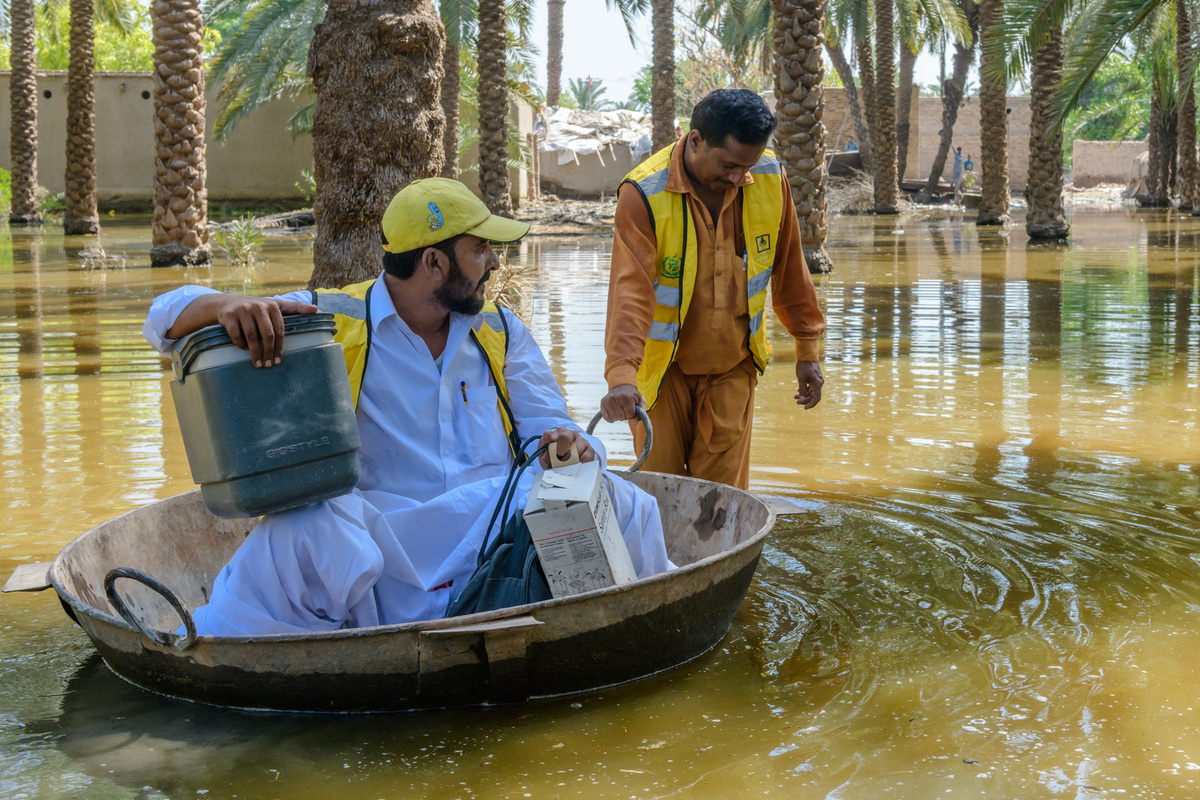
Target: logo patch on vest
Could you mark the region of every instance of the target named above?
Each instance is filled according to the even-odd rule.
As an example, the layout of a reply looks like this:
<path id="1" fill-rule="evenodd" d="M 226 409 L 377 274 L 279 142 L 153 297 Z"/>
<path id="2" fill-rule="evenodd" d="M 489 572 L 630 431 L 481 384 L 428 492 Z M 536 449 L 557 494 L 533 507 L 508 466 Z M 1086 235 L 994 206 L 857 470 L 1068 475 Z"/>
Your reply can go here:
<path id="1" fill-rule="evenodd" d="M 757 253 L 760 254 L 770 250 L 771 246 L 771 238 L 770 234 L 756 236 L 756 241 Z"/>
<path id="2" fill-rule="evenodd" d="M 664 278 L 671 279 L 675 279 L 679 278 L 681 271 L 681 259 L 679 255 L 676 255 L 662 259 L 661 273 Z"/>
<path id="3" fill-rule="evenodd" d="M 435 203 L 429 201 L 428 206 L 431 213 L 427 218 L 430 232 L 435 231 L 444 226 L 444 218 L 442 213 Z"/>

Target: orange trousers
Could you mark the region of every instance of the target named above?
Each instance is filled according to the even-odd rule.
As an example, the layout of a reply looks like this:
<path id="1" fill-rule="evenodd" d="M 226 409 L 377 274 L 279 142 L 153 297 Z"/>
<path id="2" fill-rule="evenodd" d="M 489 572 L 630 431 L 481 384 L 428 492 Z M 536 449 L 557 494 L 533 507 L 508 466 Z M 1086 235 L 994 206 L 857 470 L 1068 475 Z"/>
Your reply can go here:
<path id="1" fill-rule="evenodd" d="M 685 375 L 674 362 L 669 368 L 655 404 L 648 412 L 654 435 L 651 452 L 642 469 L 699 478 L 747 489 L 749 484 L 750 446 L 757 373 L 751 358 L 747 358 L 727 373 L 712 375 Z M 641 452 L 645 439 L 645 432 L 640 422 L 634 420 L 631 424 L 636 452 Z"/>

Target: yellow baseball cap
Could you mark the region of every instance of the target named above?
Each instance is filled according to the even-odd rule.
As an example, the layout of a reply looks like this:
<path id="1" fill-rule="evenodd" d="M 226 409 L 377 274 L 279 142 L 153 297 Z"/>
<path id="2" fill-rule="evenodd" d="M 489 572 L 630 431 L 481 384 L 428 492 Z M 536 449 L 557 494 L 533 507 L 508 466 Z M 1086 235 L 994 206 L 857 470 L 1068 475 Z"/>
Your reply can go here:
<path id="1" fill-rule="evenodd" d="M 382 227 L 386 242 L 382 247 L 389 253 L 400 253 L 437 244 L 460 234 L 469 234 L 498 243 L 515 242 L 527 234 L 530 224 L 493 215 L 482 202 L 460 181 L 438 177 L 414 181 L 402 189 L 391 201 L 382 218 Z"/>

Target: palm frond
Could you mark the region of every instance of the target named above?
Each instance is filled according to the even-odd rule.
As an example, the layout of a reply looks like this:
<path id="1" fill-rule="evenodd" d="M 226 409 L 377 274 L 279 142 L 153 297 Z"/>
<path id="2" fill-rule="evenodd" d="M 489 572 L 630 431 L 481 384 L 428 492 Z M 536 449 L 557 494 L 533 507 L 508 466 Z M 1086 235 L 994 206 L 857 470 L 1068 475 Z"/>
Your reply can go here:
<path id="1" fill-rule="evenodd" d="M 625 25 L 631 45 L 635 47 L 639 44 L 634 22 L 648 14 L 650 10 L 650 0 L 605 0 L 607 10 L 617 10 L 620 14 Z"/>

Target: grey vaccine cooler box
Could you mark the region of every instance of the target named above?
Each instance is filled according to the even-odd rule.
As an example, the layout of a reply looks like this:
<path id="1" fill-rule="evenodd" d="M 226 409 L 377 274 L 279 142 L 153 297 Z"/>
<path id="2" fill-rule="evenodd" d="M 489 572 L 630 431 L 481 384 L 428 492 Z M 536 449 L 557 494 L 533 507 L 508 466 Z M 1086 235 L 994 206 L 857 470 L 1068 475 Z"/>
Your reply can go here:
<path id="1" fill-rule="evenodd" d="M 334 341 L 335 326 L 331 313 L 286 316 L 282 363 L 268 368 L 254 368 L 249 352 L 236 347 L 222 326 L 206 327 L 177 341 L 172 353 L 175 380 L 170 385 L 193 480 L 200 485 L 205 504 L 214 514 L 224 517 L 256 516 L 291 509 L 346 493 L 356 485 L 360 473 L 358 432 L 342 346 Z"/>

